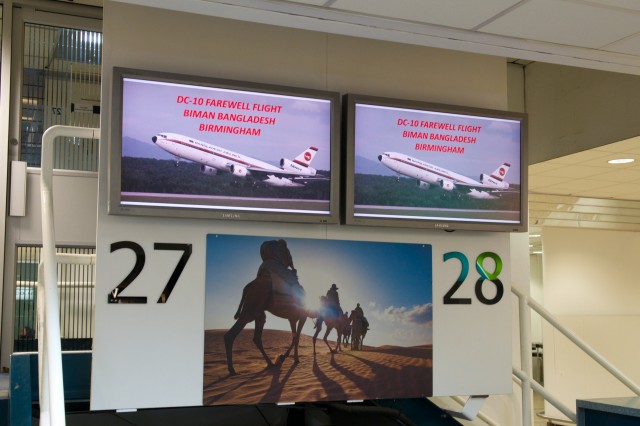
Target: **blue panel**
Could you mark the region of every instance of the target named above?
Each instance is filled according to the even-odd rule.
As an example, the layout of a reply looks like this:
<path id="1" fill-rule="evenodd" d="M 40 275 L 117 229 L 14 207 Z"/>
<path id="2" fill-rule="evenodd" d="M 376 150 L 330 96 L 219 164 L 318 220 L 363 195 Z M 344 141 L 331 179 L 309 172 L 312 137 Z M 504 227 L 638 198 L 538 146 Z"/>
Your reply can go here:
<path id="1" fill-rule="evenodd" d="M 10 426 L 31 426 L 32 408 L 32 402 L 37 402 L 39 398 L 38 371 L 38 356 L 34 353 L 16 353 L 11 356 L 9 409 L 10 421 Z M 91 352 L 72 352 L 64 353 L 62 358 L 65 401 L 74 400 L 90 400 Z"/>
<path id="2" fill-rule="evenodd" d="M 593 410 L 585 410 L 584 414 L 585 419 L 584 424 L 586 426 L 640 426 L 640 418 L 601 411 Z"/>
<path id="3" fill-rule="evenodd" d="M 11 356 L 9 406 L 10 426 L 31 426 L 32 406 L 31 375 L 31 369 L 30 362 L 31 354 L 15 354 Z"/>

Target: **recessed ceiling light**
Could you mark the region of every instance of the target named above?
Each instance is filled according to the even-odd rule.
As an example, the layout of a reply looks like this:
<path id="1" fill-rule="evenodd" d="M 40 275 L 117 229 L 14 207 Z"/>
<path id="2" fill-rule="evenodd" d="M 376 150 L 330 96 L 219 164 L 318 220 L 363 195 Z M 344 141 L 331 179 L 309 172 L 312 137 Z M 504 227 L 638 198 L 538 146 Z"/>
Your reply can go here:
<path id="1" fill-rule="evenodd" d="M 635 159 L 631 158 L 620 158 L 618 159 L 613 159 L 608 161 L 609 164 L 625 164 L 630 163 L 635 161 Z"/>

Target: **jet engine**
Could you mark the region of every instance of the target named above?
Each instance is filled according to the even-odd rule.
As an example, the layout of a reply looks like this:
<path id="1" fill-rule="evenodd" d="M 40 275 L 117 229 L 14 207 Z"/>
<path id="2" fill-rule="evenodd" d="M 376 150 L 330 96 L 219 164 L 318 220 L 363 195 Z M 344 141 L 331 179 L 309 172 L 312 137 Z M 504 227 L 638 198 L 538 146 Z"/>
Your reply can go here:
<path id="1" fill-rule="evenodd" d="M 447 191 L 452 191 L 455 187 L 455 185 L 450 181 L 441 180 L 440 183 L 441 188 Z"/>
<path id="2" fill-rule="evenodd" d="M 203 173 L 207 175 L 215 175 L 218 173 L 217 169 L 214 168 L 206 165 L 201 165 L 200 169 L 202 173 Z"/>
<path id="3" fill-rule="evenodd" d="M 428 189 L 430 188 L 430 184 L 426 182 L 419 180 L 417 180 L 417 184 L 418 188 L 423 189 Z"/>
<path id="4" fill-rule="evenodd" d="M 234 165 L 230 165 L 230 173 L 234 175 L 235 176 L 241 177 L 245 177 L 248 173 L 247 169 L 243 167 Z"/>

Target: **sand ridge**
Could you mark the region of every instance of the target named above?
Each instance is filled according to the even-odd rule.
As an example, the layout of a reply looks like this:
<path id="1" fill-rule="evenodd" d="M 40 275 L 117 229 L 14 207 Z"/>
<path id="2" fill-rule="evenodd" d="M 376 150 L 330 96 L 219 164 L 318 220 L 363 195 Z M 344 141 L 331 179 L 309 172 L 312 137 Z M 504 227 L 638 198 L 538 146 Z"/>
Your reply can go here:
<path id="1" fill-rule="evenodd" d="M 364 346 L 363 351 L 352 351 L 348 347 L 337 353 L 331 353 L 320 337 L 316 343 L 316 354 L 314 358 L 312 337 L 302 334 L 299 347 L 300 362 L 295 364 L 292 353 L 279 367 L 266 368 L 266 362 L 252 341 L 253 329 L 245 329 L 237 336 L 233 349 L 234 365 L 237 375 L 230 376 L 228 372 L 223 337 L 226 330 L 205 330 L 203 405 L 320 401 L 334 401 L 385 398 L 404 398 L 432 396 L 432 346 L 400 347 L 386 345 L 381 347 Z M 291 332 L 276 330 L 264 330 L 263 343 L 265 350 L 272 360 L 286 351 L 291 341 Z"/>

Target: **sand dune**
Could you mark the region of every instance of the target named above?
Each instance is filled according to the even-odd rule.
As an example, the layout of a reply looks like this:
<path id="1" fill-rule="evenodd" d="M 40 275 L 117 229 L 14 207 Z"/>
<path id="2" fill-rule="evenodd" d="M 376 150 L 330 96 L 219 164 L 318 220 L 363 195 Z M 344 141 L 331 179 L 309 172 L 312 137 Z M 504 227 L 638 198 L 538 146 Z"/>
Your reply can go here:
<path id="1" fill-rule="evenodd" d="M 432 395 L 432 346 L 428 345 L 407 348 L 403 347 L 387 346 L 378 348 L 365 346 L 363 351 L 352 351 L 347 349 L 333 355 L 322 340 L 318 339 L 314 358 L 311 336 L 302 335 L 299 347 L 300 363 L 294 363 L 293 354 L 284 361 L 280 367 L 266 368 L 266 362 L 252 341 L 253 330 L 247 329 L 242 331 L 234 343 L 233 358 L 237 375 L 229 376 L 223 340 L 224 330 L 209 330 L 205 332 L 204 375 L 203 405 L 346 400 L 361 399 L 421 397 Z M 291 342 L 290 332 L 274 330 L 264 330 L 263 343 L 265 350 L 272 360 L 285 351 Z"/>

